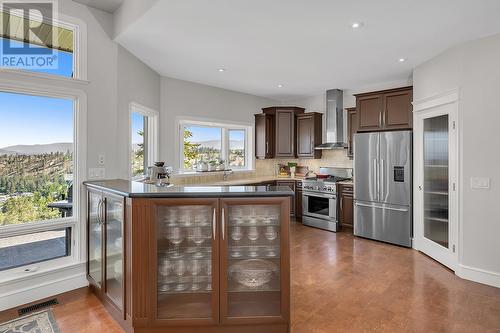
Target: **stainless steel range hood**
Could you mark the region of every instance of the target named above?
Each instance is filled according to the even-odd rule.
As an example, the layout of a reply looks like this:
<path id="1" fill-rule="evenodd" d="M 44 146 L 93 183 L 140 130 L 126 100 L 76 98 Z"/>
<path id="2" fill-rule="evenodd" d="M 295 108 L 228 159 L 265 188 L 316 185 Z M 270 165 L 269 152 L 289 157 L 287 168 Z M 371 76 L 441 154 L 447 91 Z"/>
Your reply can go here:
<path id="1" fill-rule="evenodd" d="M 326 91 L 326 111 L 325 115 L 326 129 L 326 143 L 316 146 L 315 149 L 320 150 L 343 149 L 347 146 L 344 140 L 343 101 L 343 91 L 338 89 L 334 89 Z"/>

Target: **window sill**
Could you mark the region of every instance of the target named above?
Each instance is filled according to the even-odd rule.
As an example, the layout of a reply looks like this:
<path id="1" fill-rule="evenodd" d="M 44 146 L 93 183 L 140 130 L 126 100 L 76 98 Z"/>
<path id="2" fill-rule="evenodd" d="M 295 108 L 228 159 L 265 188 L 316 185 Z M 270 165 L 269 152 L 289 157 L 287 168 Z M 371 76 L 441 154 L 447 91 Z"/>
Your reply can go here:
<path id="1" fill-rule="evenodd" d="M 194 176 L 192 177 L 201 176 L 205 176 L 220 175 L 224 174 L 224 171 L 211 171 L 207 172 L 189 171 L 177 171 L 179 172 L 173 175 L 172 174 L 172 178 L 181 177 L 187 177 Z M 235 173 L 255 172 L 257 170 L 253 169 L 231 169 L 232 172 Z"/>
<path id="2" fill-rule="evenodd" d="M 16 75 L 27 78 L 37 78 L 51 80 L 55 80 L 67 83 L 74 83 L 82 85 L 88 85 L 91 81 L 75 78 L 71 78 L 67 77 L 48 74 L 33 72 L 17 69 L 0 68 L 0 74 L 5 74 Z"/>

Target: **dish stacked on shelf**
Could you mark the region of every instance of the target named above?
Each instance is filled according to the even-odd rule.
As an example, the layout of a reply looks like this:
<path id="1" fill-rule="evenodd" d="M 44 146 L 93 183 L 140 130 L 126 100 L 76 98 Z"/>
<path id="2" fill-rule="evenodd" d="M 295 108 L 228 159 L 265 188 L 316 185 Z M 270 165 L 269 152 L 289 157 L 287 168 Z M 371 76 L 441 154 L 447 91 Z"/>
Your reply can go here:
<path id="1" fill-rule="evenodd" d="M 180 206 L 176 207 L 164 207 L 157 212 L 161 237 L 158 241 L 158 290 L 162 293 L 191 293 L 212 292 L 212 255 L 211 251 L 212 223 L 211 209 L 207 206 Z"/>
<path id="2" fill-rule="evenodd" d="M 228 251 L 229 269 L 229 291 L 262 290 L 268 290 L 279 289 L 280 233 L 280 210 L 278 206 L 266 205 L 251 205 L 246 206 L 230 206 L 228 231 L 229 239 Z"/>

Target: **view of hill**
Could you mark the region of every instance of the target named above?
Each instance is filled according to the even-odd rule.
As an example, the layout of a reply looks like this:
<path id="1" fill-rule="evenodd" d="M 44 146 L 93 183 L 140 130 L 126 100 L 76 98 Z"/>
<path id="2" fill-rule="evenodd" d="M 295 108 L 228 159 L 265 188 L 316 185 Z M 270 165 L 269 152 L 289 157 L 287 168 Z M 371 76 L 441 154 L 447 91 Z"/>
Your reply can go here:
<path id="1" fill-rule="evenodd" d="M 195 144 L 200 144 L 201 147 L 205 147 L 214 149 L 219 150 L 221 149 L 221 142 L 217 140 L 210 140 L 206 141 L 198 141 L 200 142 L 190 141 Z M 231 140 L 230 143 L 232 149 L 244 149 L 244 141 L 242 140 Z"/>
<path id="2" fill-rule="evenodd" d="M 22 155 L 31 155 L 53 153 L 73 153 L 73 143 L 53 143 L 51 144 L 27 145 L 18 145 L 0 148 L 0 155 L 11 155 L 15 154 Z"/>
<path id="3" fill-rule="evenodd" d="M 73 161 L 69 147 L 65 144 L 54 144 L 52 145 L 26 146 L 12 146 L 5 150 L 14 152 L 7 154 L 0 153 L 0 225 L 23 223 L 33 221 L 44 220 L 59 217 L 61 213 L 56 209 L 48 208 L 49 203 L 66 198 L 73 168 Z M 46 151 L 46 153 L 29 153 L 35 151 Z M 57 152 L 47 150 L 63 150 L 67 152 Z"/>

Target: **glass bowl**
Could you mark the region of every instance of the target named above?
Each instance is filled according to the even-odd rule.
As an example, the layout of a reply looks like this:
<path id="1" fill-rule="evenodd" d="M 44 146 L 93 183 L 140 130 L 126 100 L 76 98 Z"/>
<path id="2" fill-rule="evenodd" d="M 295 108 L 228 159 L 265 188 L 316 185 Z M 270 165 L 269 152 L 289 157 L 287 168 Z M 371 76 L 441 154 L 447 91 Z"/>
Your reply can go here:
<path id="1" fill-rule="evenodd" d="M 249 259 L 240 261 L 234 264 L 229 268 L 229 272 L 232 278 L 238 283 L 246 287 L 252 288 L 256 288 L 262 286 L 266 284 L 272 279 L 273 275 L 278 269 L 277 265 L 270 261 L 261 259 Z"/>

